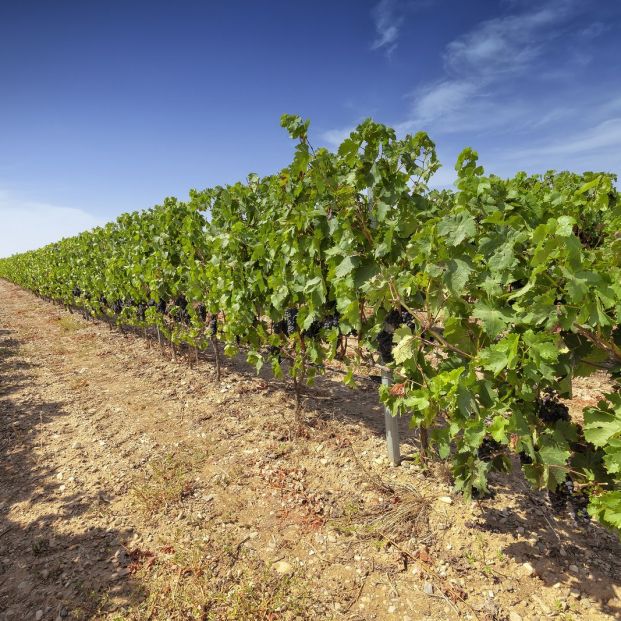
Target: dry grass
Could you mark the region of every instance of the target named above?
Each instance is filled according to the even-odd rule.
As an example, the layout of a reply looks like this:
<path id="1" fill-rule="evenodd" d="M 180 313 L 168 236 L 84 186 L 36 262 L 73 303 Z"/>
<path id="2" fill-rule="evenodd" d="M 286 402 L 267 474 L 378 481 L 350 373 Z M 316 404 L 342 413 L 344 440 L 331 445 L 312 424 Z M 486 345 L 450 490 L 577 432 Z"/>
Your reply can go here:
<path id="1" fill-rule="evenodd" d="M 64 316 L 58 319 L 58 324 L 64 332 L 75 332 L 84 328 L 84 324 L 70 316 Z"/>
<path id="2" fill-rule="evenodd" d="M 130 611 L 113 618 L 126 621 L 184 621 L 188 620 L 207 621 L 283 621 L 316 618 L 310 611 L 309 593 L 302 580 L 294 576 L 282 576 L 256 558 L 252 552 L 243 547 L 243 542 L 199 542 L 181 548 L 178 543 L 155 550 L 133 550 L 130 554 L 133 561 L 130 566 L 134 579 L 147 587 L 148 591 L 142 602 L 130 607 Z"/>
<path id="3" fill-rule="evenodd" d="M 420 537 L 422 533 L 429 533 L 429 516 L 432 499 L 422 494 L 410 484 L 398 485 L 392 485 L 393 492 L 384 502 L 376 505 L 367 516 L 367 521 L 370 531 L 397 542 Z"/>
<path id="4" fill-rule="evenodd" d="M 202 460 L 202 453 L 172 453 L 152 460 L 137 478 L 132 488 L 132 496 L 141 510 L 150 515 L 161 513 L 178 504 L 194 493 L 197 487 L 195 476 L 198 465 Z"/>

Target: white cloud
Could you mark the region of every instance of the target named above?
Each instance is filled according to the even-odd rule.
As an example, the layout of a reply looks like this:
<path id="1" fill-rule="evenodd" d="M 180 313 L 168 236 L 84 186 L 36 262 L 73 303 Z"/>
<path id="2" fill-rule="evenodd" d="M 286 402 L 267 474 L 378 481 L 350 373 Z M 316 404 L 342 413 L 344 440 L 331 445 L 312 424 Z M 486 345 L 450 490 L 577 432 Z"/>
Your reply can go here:
<path id="1" fill-rule="evenodd" d="M 594 22 L 580 32 L 580 36 L 586 39 L 593 39 L 598 37 L 602 34 L 608 30 L 608 26 L 600 22 Z"/>
<path id="2" fill-rule="evenodd" d="M 485 21 L 473 30 L 448 44 L 445 55 L 445 63 L 448 70 L 486 78 L 499 74 L 519 72 L 541 54 L 545 46 L 555 36 L 550 27 L 558 26 L 568 17 L 573 14 L 575 3 L 571 0 L 550 0 L 533 12 L 510 15 Z"/>
<path id="3" fill-rule="evenodd" d="M 597 150 L 612 148 L 621 149 L 621 118 L 613 118 L 605 121 L 585 131 L 580 132 L 573 136 L 569 136 L 565 139 L 560 139 L 548 144 L 543 144 L 533 148 L 523 149 L 512 153 L 513 157 L 520 158 L 528 158 L 544 156 L 564 156 L 587 153 Z"/>
<path id="4" fill-rule="evenodd" d="M 413 12 L 433 6 L 437 0 L 380 0 L 377 5 L 373 8 L 372 13 L 373 20 L 375 24 L 376 37 L 371 47 L 374 50 L 383 49 L 389 58 L 397 46 L 397 43 L 404 20 L 406 12 Z"/>
<path id="5" fill-rule="evenodd" d="M 346 139 L 355 128 L 351 125 L 350 127 L 330 129 L 320 134 L 319 139 L 325 144 L 334 149 L 338 148 L 342 142 Z"/>
<path id="6" fill-rule="evenodd" d="M 521 74 L 529 71 L 536 60 L 543 56 L 560 31 L 560 27 L 580 9 L 574 0 L 549 0 L 536 9 L 484 21 L 469 32 L 452 41 L 446 46 L 444 54 L 445 77 L 438 81 L 425 85 L 414 93 L 412 108 L 409 118 L 403 125 L 408 127 L 427 126 L 437 123 L 440 131 L 469 131 L 479 128 L 479 122 L 489 114 L 490 103 L 485 101 L 493 92 L 497 97 L 500 87 Z M 514 99 L 502 108 L 499 115 L 506 120 L 516 118 L 525 107 Z M 497 127 L 496 114 L 486 118 Z"/>
<path id="7" fill-rule="evenodd" d="M 476 93 L 477 89 L 476 85 L 469 81 L 451 80 L 447 80 L 433 85 L 423 92 L 417 99 L 414 109 L 415 115 L 421 122 L 425 122 L 447 114 L 457 111 L 467 104 L 469 99 Z"/>
<path id="8" fill-rule="evenodd" d="M 397 0 L 381 0 L 373 10 L 373 17 L 375 22 L 376 32 L 376 38 L 372 45 L 372 49 L 380 49 L 385 48 L 388 56 L 394 51 L 399 34 L 400 28 L 403 22 L 403 16 L 398 13 L 397 8 Z"/>
<path id="9" fill-rule="evenodd" d="M 65 237 L 71 236 L 88 229 L 105 224 L 104 220 L 80 209 L 20 199 L 7 192 L 0 192 L 0 257 L 5 257 L 20 252 L 37 248 Z"/>

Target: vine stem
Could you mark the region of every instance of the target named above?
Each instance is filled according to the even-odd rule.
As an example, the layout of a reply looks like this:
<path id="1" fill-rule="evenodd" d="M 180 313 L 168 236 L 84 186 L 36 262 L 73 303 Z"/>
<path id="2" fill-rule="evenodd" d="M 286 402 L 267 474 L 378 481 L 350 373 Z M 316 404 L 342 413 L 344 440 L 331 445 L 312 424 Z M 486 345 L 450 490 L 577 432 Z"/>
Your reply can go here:
<path id="1" fill-rule="evenodd" d="M 216 367 L 216 377 L 218 382 L 222 381 L 221 380 L 221 367 L 220 354 L 216 336 L 212 336 L 210 338 L 215 355 Z"/>

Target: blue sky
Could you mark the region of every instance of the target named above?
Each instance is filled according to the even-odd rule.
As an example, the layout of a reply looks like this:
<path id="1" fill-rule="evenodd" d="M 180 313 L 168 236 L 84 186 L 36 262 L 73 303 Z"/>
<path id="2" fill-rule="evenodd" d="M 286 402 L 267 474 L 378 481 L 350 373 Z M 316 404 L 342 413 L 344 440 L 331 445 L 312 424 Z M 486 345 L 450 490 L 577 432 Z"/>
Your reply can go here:
<path id="1" fill-rule="evenodd" d="M 437 185 L 450 185 L 455 157 L 465 145 L 477 149 L 487 170 L 503 175 L 559 169 L 621 171 L 621 2 L 614 0 L 405 0 L 306 2 L 257 0 L 217 2 L 19 1 L 0 5 L 0 256 L 33 247 L 112 219 L 122 212 L 150 207 L 168 195 L 186 196 L 188 189 L 243 180 L 248 172 L 271 173 L 288 163 L 293 146 L 278 122 L 283 112 L 310 117 L 312 144 L 335 147 L 356 123 L 369 116 L 396 127 L 400 132 L 426 130 L 437 144 L 444 167 L 437 175 Z"/>

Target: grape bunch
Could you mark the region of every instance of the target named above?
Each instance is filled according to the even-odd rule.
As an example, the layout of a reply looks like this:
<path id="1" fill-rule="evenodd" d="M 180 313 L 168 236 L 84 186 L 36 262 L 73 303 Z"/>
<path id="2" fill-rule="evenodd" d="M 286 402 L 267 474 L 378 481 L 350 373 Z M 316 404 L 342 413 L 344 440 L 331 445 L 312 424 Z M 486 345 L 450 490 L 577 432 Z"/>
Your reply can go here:
<path id="1" fill-rule="evenodd" d="M 208 335 L 214 338 L 217 334 L 218 324 L 218 320 L 217 315 L 212 315 L 209 322 L 208 327 Z"/>
<path id="2" fill-rule="evenodd" d="M 589 500 L 587 494 L 580 491 L 575 485 L 573 480 L 569 476 L 554 490 L 548 490 L 548 498 L 554 513 L 561 514 L 565 511 L 569 511 L 575 519 L 581 519 L 589 522 L 590 517 L 587 511 L 587 507 Z"/>
<path id="3" fill-rule="evenodd" d="M 332 314 L 325 317 L 323 321 L 322 327 L 325 329 L 339 328 L 340 319 L 340 315 L 337 311 Z"/>
<path id="4" fill-rule="evenodd" d="M 322 328 L 322 322 L 315 319 L 311 324 L 309 328 L 302 333 L 305 338 L 313 338 L 318 337 L 320 333 Z"/>
<path id="5" fill-rule="evenodd" d="M 317 320 L 313 321 L 310 327 L 303 333 L 305 337 L 314 338 L 320 335 L 322 329 L 328 330 L 333 329 L 339 329 L 340 317 L 338 311 L 334 310 L 333 312 L 323 318 L 323 320 Z"/>
<path id="6" fill-rule="evenodd" d="M 282 320 L 281 320 L 277 322 L 272 322 L 272 330 L 274 334 L 279 335 L 283 334 L 286 335 L 287 331 L 287 326 L 286 321 Z"/>
<path id="7" fill-rule="evenodd" d="M 520 463 L 523 465 L 532 465 L 533 461 L 532 457 L 526 452 L 522 450 L 519 454 Z"/>
<path id="8" fill-rule="evenodd" d="M 285 310 L 284 320 L 286 323 L 286 334 L 289 336 L 297 331 L 297 319 L 298 309 L 293 307 Z"/>
<path id="9" fill-rule="evenodd" d="M 379 352 L 384 363 L 389 363 L 393 361 L 392 349 L 393 347 L 393 332 L 402 325 L 406 325 L 411 328 L 415 327 L 414 317 L 405 309 L 402 307 L 399 309 L 391 309 L 387 314 L 384 320 L 384 326 L 377 336 L 376 341 Z"/>
<path id="10" fill-rule="evenodd" d="M 77 298 L 81 296 L 81 290 L 79 287 L 75 286 L 72 291 L 72 294 L 74 298 Z"/>
<path id="11" fill-rule="evenodd" d="M 140 321 L 144 322 L 146 318 L 147 303 L 143 302 L 139 302 L 137 306 L 137 316 L 139 320 Z"/>
<path id="12" fill-rule="evenodd" d="M 207 318 L 207 309 L 205 304 L 201 303 L 199 303 L 196 310 L 199 317 L 202 322 L 205 323 Z"/>
<path id="13" fill-rule="evenodd" d="M 503 452 L 503 445 L 492 438 L 485 437 L 478 449 L 478 457 L 481 461 L 485 462 L 489 462 L 493 460 L 497 455 Z"/>
<path id="14" fill-rule="evenodd" d="M 385 330 L 383 330 L 378 333 L 376 340 L 378 350 L 381 356 L 382 362 L 386 364 L 392 362 L 394 358 L 392 354 L 393 340 L 392 334 Z"/>
<path id="15" fill-rule="evenodd" d="M 278 363 L 282 363 L 281 349 L 279 346 L 271 345 L 269 348 L 268 352 L 270 356 L 277 359 Z"/>
<path id="16" fill-rule="evenodd" d="M 541 421 L 547 425 L 553 425 L 558 421 L 564 421 L 568 422 L 570 419 L 568 407 L 558 400 L 558 395 L 552 391 L 546 391 L 537 401 L 537 406 L 536 415 Z"/>

